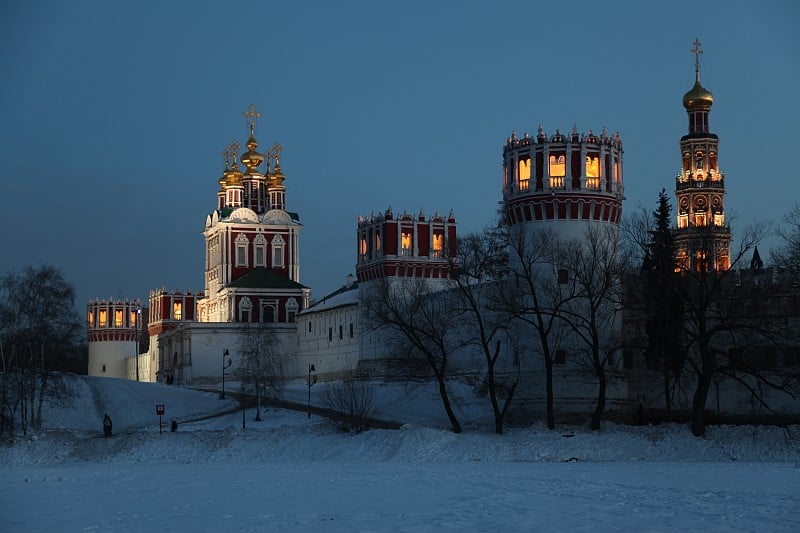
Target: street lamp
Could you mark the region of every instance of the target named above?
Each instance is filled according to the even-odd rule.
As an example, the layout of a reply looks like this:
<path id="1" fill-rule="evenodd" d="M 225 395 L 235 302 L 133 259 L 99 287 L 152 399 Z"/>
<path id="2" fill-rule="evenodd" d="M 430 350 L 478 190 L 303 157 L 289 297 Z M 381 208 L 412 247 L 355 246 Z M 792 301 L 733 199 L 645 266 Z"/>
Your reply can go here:
<path id="1" fill-rule="evenodd" d="M 315 368 L 314 364 L 309 363 L 308 368 L 308 405 L 307 410 L 309 420 L 311 417 L 311 388 L 312 384 L 311 377 L 311 373 L 315 371 Z"/>
<path id="2" fill-rule="evenodd" d="M 222 362 L 222 389 L 219 396 L 219 399 L 225 399 L 225 369 L 231 366 L 232 361 L 229 357 L 229 352 L 226 348 L 223 353 Z M 226 358 L 228 358 L 227 361 L 227 366 L 226 363 Z"/>
<path id="3" fill-rule="evenodd" d="M 136 335 L 135 346 L 136 368 L 136 382 L 140 381 L 139 364 L 140 335 L 141 306 L 140 303 L 137 307 L 136 316 Z"/>

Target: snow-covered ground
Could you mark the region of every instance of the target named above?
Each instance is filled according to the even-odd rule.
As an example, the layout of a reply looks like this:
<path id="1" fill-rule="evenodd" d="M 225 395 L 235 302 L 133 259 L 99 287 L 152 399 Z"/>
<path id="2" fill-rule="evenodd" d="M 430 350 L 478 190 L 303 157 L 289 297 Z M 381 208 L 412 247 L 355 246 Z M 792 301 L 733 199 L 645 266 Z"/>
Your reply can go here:
<path id="1" fill-rule="evenodd" d="M 434 386 L 380 384 L 377 398 L 380 415 L 406 423 L 400 430 L 372 430 L 359 435 L 345 435 L 324 419 L 301 412 L 268 409 L 262 422 L 253 422 L 254 410 L 248 410 L 243 431 L 241 411 L 205 418 L 237 408 L 234 400 L 219 400 L 218 395 L 159 385 L 99 378 L 82 378 L 73 384 L 77 396 L 72 405 L 50 410 L 45 431 L 0 450 L 0 531 L 87 531 L 484 531 L 507 530 L 544 531 L 800 531 L 800 428 L 744 427 L 710 427 L 706 439 L 693 438 L 684 426 L 666 425 L 637 428 L 606 424 L 600 433 L 569 425 L 550 432 L 542 425 L 510 429 L 504 436 L 491 433 L 488 418 L 480 419 L 474 413 L 487 410 L 486 400 L 472 397 L 468 388 L 456 395 L 458 410 L 465 418 L 482 422 L 457 436 L 447 430 Z M 115 436 L 108 440 L 100 437 L 104 411 L 113 417 Z M 285 392 L 288 397 L 303 400 L 307 391 L 299 382 Z M 164 432 L 160 434 L 154 405 L 165 404 Z M 168 431 L 171 419 L 181 421 L 177 433 Z"/>

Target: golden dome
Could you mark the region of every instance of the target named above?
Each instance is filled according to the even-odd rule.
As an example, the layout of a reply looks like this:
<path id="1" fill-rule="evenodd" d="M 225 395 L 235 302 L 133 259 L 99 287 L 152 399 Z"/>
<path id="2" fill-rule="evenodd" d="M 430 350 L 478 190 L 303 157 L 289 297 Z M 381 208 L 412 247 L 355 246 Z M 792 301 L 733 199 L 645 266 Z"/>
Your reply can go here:
<path id="1" fill-rule="evenodd" d="M 692 109 L 704 108 L 709 109 L 713 104 L 713 97 L 712 93 L 703 87 L 700 83 L 699 79 L 697 79 L 692 89 L 685 94 L 683 98 L 683 105 L 687 110 Z"/>
<path id="2" fill-rule="evenodd" d="M 247 173 L 251 175 L 258 172 L 258 167 L 264 160 L 264 156 L 256 151 L 258 145 L 255 139 L 251 127 L 251 134 L 246 144 L 248 151 L 243 154 L 240 159 L 243 165 L 245 165 Z"/>

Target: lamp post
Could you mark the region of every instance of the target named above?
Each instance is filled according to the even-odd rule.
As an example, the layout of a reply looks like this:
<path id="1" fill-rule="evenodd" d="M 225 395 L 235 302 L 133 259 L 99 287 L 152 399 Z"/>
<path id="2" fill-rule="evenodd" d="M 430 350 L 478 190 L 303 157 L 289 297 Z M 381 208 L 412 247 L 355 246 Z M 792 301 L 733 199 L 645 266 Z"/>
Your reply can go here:
<path id="1" fill-rule="evenodd" d="M 231 365 L 232 361 L 229 357 L 229 352 L 226 348 L 223 353 L 222 362 L 222 389 L 219 396 L 219 399 L 225 399 L 225 369 Z M 227 366 L 226 363 L 226 358 L 228 358 L 227 361 Z"/>
<path id="2" fill-rule="evenodd" d="M 136 316 L 136 332 L 135 347 L 136 369 L 136 382 L 140 381 L 139 362 L 139 351 L 140 333 L 141 307 L 140 303 L 137 307 Z"/>
<path id="3" fill-rule="evenodd" d="M 309 363 L 308 368 L 308 399 L 307 410 L 308 418 L 311 419 L 311 388 L 312 384 L 311 377 L 311 373 L 316 370 L 314 364 Z"/>
<path id="4" fill-rule="evenodd" d="M 246 422 L 245 413 L 246 407 L 244 389 L 244 381 L 242 381 L 240 385 L 241 390 L 240 395 L 240 402 L 242 409 L 242 429 L 245 430 L 246 428 Z"/>

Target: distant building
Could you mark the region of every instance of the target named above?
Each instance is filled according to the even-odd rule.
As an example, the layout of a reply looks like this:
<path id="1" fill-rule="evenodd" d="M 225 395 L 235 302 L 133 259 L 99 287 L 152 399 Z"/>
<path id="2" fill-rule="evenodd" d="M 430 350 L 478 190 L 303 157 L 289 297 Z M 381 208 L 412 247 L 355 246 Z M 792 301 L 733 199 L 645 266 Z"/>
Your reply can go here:
<path id="1" fill-rule="evenodd" d="M 138 300 L 109 299 L 105 300 L 93 299 L 87 303 L 87 330 L 89 351 L 88 360 L 88 375 L 93 376 L 147 380 L 149 369 L 145 362 L 137 368 L 134 356 L 147 348 L 149 343 L 145 334 L 147 326 L 146 322 L 147 308 L 143 308 Z"/>

